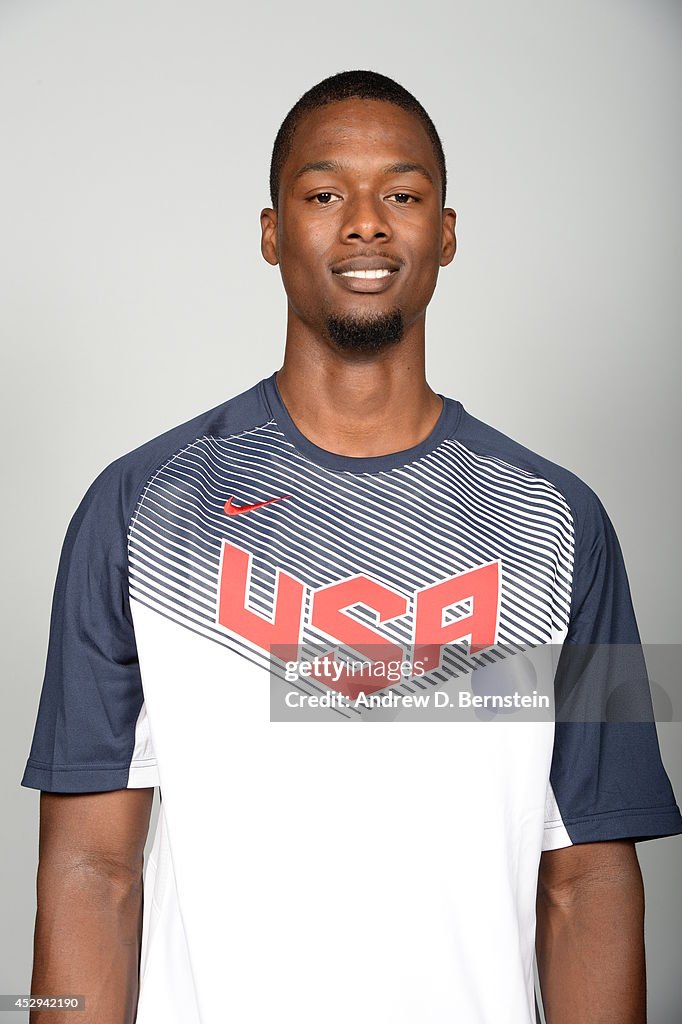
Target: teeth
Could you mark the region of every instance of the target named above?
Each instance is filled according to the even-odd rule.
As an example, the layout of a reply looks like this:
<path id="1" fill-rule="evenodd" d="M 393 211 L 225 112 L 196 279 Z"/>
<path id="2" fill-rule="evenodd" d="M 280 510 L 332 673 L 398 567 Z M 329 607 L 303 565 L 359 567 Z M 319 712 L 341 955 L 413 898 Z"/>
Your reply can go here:
<path id="1" fill-rule="evenodd" d="M 342 272 L 341 276 L 372 279 L 382 278 L 390 275 L 392 271 L 385 269 L 379 269 L 377 270 L 362 270 Z"/>

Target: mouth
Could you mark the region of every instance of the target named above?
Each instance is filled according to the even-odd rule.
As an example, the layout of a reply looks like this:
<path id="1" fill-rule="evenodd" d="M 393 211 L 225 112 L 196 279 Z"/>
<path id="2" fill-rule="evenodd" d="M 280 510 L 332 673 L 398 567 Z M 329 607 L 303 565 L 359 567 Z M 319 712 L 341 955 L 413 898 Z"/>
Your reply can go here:
<path id="1" fill-rule="evenodd" d="M 378 279 L 390 276 L 390 274 L 397 272 L 386 269 L 379 269 L 375 270 L 356 270 L 338 271 L 339 276 L 344 277 L 350 277 L 358 279 Z"/>
<path id="2" fill-rule="evenodd" d="M 385 258 L 372 257 L 356 258 L 342 261 L 332 266 L 331 270 L 334 277 L 342 286 L 351 291 L 360 292 L 380 292 L 386 290 L 400 271 L 400 265 L 395 261 Z"/>

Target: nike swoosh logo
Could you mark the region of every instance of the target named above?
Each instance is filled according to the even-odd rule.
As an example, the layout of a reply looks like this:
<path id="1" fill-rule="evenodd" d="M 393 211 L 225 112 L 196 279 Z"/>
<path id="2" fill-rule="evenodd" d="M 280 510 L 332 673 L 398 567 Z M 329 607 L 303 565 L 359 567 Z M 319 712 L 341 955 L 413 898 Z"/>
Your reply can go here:
<path id="1" fill-rule="evenodd" d="M 233 504 L 234 496 L 229 497 L 224 506 L 225 513 L 232 516 L 251 511 L 281 500 L 291 497 L 291 495 L 286 495 L 277 497 L 265 501 L 247 505 L 237 506 Z"/>

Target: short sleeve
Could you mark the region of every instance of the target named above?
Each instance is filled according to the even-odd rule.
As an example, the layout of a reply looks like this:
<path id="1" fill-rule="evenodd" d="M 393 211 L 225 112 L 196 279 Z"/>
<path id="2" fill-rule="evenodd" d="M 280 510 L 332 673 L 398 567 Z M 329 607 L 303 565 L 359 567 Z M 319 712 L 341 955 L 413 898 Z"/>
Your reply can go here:
<path id="1" fill-rule="evenodd" d="M 576 516 L 576 533 L 570 619 L 555 676 L 555 733 L 546 808 L 543 849 L 553 849 L 580 843 L 623 838 L 639 841 L 682 833 L 682 818 L 661 758 L 647 671 L 621 548 L 612 524 L 599 498 L 587 487 Z"/>
<path id="2" fill-rule="evenodd" d="M 130 497 L 120 459 L 102 472 L 89 489 L 72 518 L 63 543 L 52 604 L 47 658 L 32 742 L 21 785 L 47 791 L 72 793 L 158 786 L 157 768 L 146 711 L 128 594 L 127 537 Z"/>

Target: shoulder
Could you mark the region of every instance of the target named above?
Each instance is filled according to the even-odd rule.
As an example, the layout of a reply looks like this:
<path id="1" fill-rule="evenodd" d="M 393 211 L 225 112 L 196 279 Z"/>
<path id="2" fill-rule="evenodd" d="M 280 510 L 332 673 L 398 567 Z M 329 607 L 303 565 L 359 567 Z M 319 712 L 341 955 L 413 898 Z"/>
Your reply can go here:
<path id="1" fill-rule="evenodd" d="M 520 484 L 525 479 L 530 485 L 534 481 L 547 485 L 560 501 L 564 503 L 570 514 L 575 532 L 580 535 L 595 528 L 606 514 L 600 499 L 595 491 L 575 473 L 525 446 L 496 428 L 475 417 L 463 408 L 453 439 L 489 466 L 495 467 L 510 480 L 517 478 Z"/>
<path id="2" fill-rule="evenodd" d="M 108 464 L 91 483 L 73 517 L 71 529 L 96 506 L 105 519 L 127 522 L 146 484 L 156 472 L 176 456 L 202 438 L 210 436 L 232 436 L 258 427 L 268 422 L 271 414 L 264 400 L 262 387 L 260 382 L 246 391 L 154 437 Z"/>

